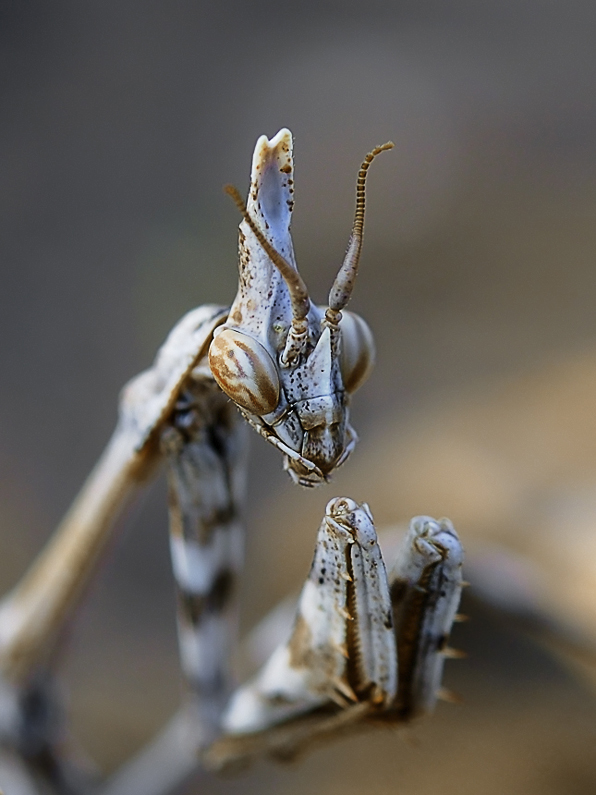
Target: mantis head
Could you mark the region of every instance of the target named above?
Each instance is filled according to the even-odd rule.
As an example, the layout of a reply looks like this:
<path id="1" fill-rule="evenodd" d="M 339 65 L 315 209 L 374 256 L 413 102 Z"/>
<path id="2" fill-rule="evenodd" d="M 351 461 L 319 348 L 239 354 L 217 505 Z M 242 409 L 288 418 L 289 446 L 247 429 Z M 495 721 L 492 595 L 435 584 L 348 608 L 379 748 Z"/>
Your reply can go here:
<path id="1" fill-rule="evenodd" d="M 366 323 L 357 315 L 343 310 L 350 298 L 357 273 L 363 235 L 366 173 L 375 155 L 394 146 L 389 142 L 367 154 L 358 175 L 355 219 L 347 252 L 329 295 L 327 307 L 316 307 L 310 300 L 306 286 L 296 268 L 290 229 L 293 206 L 293 165 L 291 132 L 282 128 L 274 138 L 259 137 L 253 157 L 250 189 L 246 205 L 235 188 L 226 186 L 243 216 L 239 231 L 239 289 L 226 322 L 216 330 L 209 351 L 209 362 L 214 378 L 254 428 L 285 454 L 285 467 L 295 481 L 307 487 L 321 483 L 348 458 L 358 439 L 349 422 L 349 397 L 365 382 L 372 368 L 375 355 L 373 337 Z"/>

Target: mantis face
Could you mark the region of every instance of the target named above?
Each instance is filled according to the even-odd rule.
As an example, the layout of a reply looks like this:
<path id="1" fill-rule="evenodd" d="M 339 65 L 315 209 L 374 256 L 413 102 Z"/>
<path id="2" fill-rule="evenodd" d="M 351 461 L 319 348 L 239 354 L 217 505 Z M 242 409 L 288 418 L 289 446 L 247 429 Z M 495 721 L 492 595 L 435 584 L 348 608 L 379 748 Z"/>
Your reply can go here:
<path id="1" fill-rule="evenodd" d="M 349 396 L 365 382 L 374 364 L 374 342 L 368 326 L 358 315 L 342 311 L 350 298 L 357 271 L 362 241 L 366 171 L 376 154 L 394 145 L 388 143 L 368 154 L 359 171 L 355 220 L 346 256 L 330 292 L 328 307 L 317 307 L 311 302 L 305 285 L 296 268 L 290 229 L 293 202 L 292 135 L 284 128 L 270 141 L 264 136 L 258 139 L 253 157 L 250 190 L 246 206 L 235 188 L 227 187 L 244 217 L 239 230 L 239 289 L 226 322 L 216 330 L 209 352 L 210 369 L 219 386 L 237 405 L 250 424 L 285 454 L 284 466 L 295 481 L 307 487 L 321 483 L 346 460 L 358 439 L 349 422 Z"/>

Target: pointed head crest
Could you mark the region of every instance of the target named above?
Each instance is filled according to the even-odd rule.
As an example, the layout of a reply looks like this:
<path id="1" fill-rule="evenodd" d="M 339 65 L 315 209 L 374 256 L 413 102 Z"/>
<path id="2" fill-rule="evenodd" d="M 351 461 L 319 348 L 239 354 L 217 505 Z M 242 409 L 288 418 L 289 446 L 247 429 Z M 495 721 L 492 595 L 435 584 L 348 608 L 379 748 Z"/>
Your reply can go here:
<path id="1" fill-rule="evenodd" d="M 343 311 L 350 298 L 357 273 L 363 236 L 366 173 L 376 155 L 394 145 L 388 142 L 367 155 L 359 171 L 356 196 L 356 211 L 347 254 L 331 289 L 328 307 L 316 307 L 310 300 L 305 283 L 296 268 L 290 229 L 293 200 L 292 134 L 284 128 L 273 138 L 260 137 L 254 152 L 248 202 L 244 202 L 236 187 L 225 186 L 243 216 L 239 232 L 239 289 L 226 323 L 217 330 L 209 352 L 210 367 L 219 386 L 234 400 L 253 427 L 285 454 L 285 466 L 294 480 L 309 487 L 328 479 L 331 472 L 345 461 L 358 439 L 349 422 L 349 396 L 368 378 L 374 359 L 374 343 L 369 328 L 359 316 Z"/>

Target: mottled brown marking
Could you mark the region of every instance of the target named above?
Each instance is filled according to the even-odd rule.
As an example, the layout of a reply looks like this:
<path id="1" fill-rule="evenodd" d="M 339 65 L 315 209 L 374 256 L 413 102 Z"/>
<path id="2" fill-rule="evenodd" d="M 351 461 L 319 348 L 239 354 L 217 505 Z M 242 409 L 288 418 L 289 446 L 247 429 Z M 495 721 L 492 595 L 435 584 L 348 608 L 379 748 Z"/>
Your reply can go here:
<path id="1" fill-rule="evenodd" d="M 203 596 L 179 589 L 178 594 L 179 613 L 181 618 L 187 623 L 194 627 L 198 625 L 203 614 L 205 601 Z"/>
<path id="2" fill-rule="evenodd" d="M 227 526 L 237 517 L 237 512 L 233 504 L 231 502 L 223 506 L 219 507 L 212 512 L 213 513 L 203 520 L 204 524 L 214 528 L 218 526 Z"/>
<path id="3" fill-rule="evenodd" d="M 174 536 L 179 537 L 183 537 L 183 523 L 182 516 L 177 493 L 175 488 L 171 481 L 171 475 L 169 475 L 169 480 L 170 480 L 167 492 L 169 511 L 170 525 L 169 523 L 170 533 Z"/>
<path id="4" fill-rule="evenodd" d="M 293 700 L 281 693 L 276 693 L 276 694 L 268 696 L 268 701 L 271 706 L 276 707 L 281 707 L 291 705 L 295 702 Z"/>
<path id="5" fill-rule="evenodd" d="M 308 667 L 309 655 L 312 655 L 311 645 L 312 641 L 312 633 L 306 621 L 302 615 L 298 615 L 295 624 L 291 638 L 288 645 L 290 654 L 290 665 L 295 668 Z"/>
<path id="6" fill-rule="evenodd" d="M 209 353 L 209 361 L 213 375 L 221 389 L 241 407 L 254 414 L 261 415 L 269 413 L 276 407 L 279 399 L 279 383 L 274 363 L 266 349 L 256 340 L 248 340 L 245 335 L 233 329 L 227 329 L 213 340 Z M 240 351 L 245 354 L 250 366 L 244 369 L 236 355 Z"/>
<path id="7" fill-rule="evenodd" d="M 221 612 L 230 600 L 233 594 L 235 585 L 235 574 L 229 569 L 225 569 L 218 574 L 208 595 L 208 608 L 210 612 Z"/>
<path id="8" fill-rule="evenodd" d="M 258 397 L 260 404 L 267 407 L 271 406 L 270 411 L 274 409 L 278 403 L 279 393 L 278 385 L 274 385 L 271 381 L 267 372 L 259 356 L 255 353 L 254 349 L 241 342 L 237 342 L 238 347 L 246 354 L 253 365 L 254 378 L 259 390 Z M 267 411 L 262 413 L 268 413 Z"/>
<path id="9" fill-rule="evenodd" d="M 337 681 L 336 661 L 338 651 L 329 645 L 314 649 L 312 645 L 312 634 L 303 616 L 299 615 L 296 620 L 293 633 L 288 645 L 291 667 L 298 669 L 304 669 L 317 672 L 316 682 L 310 682 L 311 691 L 326 696 L 334 700 L 338 699 L 338 683 L 341 689 L 342 681 Z M 346 703 L 344 698 L 341 703 Z"/>
<path id="10" fill-rule="evenodd" d="M 220 613 L 225 609 L 233 594 L 236 579 L 234 573 L 230 569 L 219 572 L 207 594 L 196 594 L 180 588 L 178 592 L 178 597 L 181 615 L 188 624 L 195 628 L 200 625 L 203 616 Z"/>
<path id="11" fill-rule="evenodd" d="M 196 541 L 202 546 L 210 545 L 213 534 L 216 529 L 223 529 L 227 531 L 232 529 L 232 521 L 236 516 L 236 512 L 232 503 L 220 508 L 207 515 L 201 515 L 197 523 L 192 523 L 185 534 L 185 538 L 189 538 Z"/>
<path id="12" fill-rule="evenodd" d="M 292 166 L 289 164 L 283 165 L 285 166 L 280 167 L 280 172 L 286 173 L 291 173 L 292 169 Z"/>
<path id="13" fill-rule="evenodd" d="M 394 607 L 394 622 L 398 654 L 398 691 L 395 701 L 403 718 L 410 716 L 414 711 L 415 687 L 414 677 L 421 654 L 422 640 L 422 631 L 425 618 L 438 596 L 434 588 L 429 588 L 430 581 L 437 566 L 441 566 L 442 560 L 426 567 L 419 581 L 412 585 L 398 581 L 391 586 L 392 603 Z"/>
<path id="14" fill-rule="evenodd" d="M 395 614 L 400 607 L 408 591 L 408 581 L 401 579 L 395 579 L 390 586 L 390 597 L 394 612 Z"/>
<path id="15" fill-rule="evenodd" d="M 360 347 L 358 359 L 345 380 L 343 385 L 348 392 L 354 392 L 360 384 L 366 372 L 369 365 L 369 354 L 363 343 Z"/>

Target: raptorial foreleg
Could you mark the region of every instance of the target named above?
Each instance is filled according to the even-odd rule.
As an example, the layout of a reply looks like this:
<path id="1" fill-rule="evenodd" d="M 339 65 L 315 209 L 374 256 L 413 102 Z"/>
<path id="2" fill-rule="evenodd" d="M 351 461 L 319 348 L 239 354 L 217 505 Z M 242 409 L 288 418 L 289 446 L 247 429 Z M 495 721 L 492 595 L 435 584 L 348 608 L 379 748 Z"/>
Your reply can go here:
<path id="1" fill-rule="evenodd" d="M 414 518 L 388 578 L 368 507 L 342 497 L 329 503 L 319 531 L 312 568 L 299 600 L 293 629 L 287 642 L 278 646 L 256 677 L 235 692 L 223 717 L 224 736 L 207 751 L 204 763 L 216 769 L 240 765 L 261 754 L 290 758 L 319 740 L 334 738 L 367 728 L 402 724 L 432 709 L 439 694 L 444 658 L 456 656 L 447 643 L 461 594 L 463 552 L 457 534 L 448 520 L 435 521 L 429 517 Z"/>
<path id="2" fill-rule="evenodd" d="M 427 516 L 418 516 L 413 519 L 389 574 L 399 661 L 398 672 L 399 687 L 393 709 L 405 720 L 431 712 L 440 695 L 448 696 L 441 684 L 445 659 L 466 656 L 449 647 L 449 637 L 459 604 L 463 585 L 462 568 L 464 554 L 457 534 L 449 519 L 435 520 Z"/>

